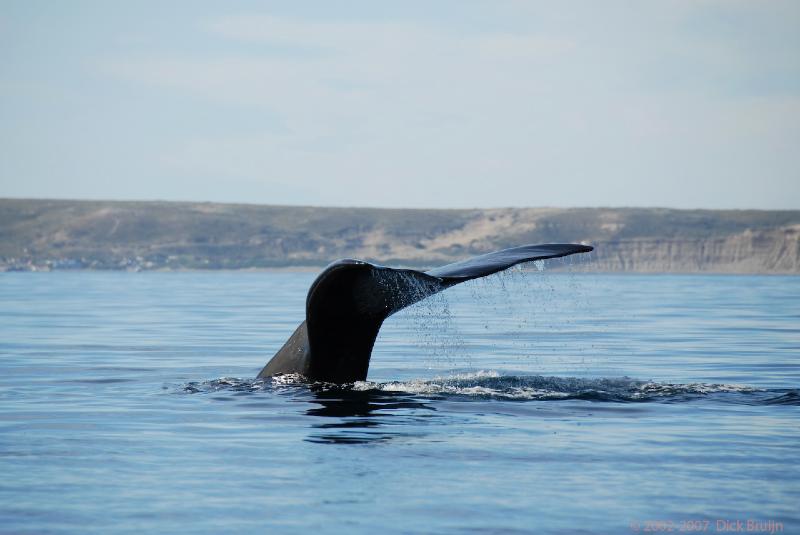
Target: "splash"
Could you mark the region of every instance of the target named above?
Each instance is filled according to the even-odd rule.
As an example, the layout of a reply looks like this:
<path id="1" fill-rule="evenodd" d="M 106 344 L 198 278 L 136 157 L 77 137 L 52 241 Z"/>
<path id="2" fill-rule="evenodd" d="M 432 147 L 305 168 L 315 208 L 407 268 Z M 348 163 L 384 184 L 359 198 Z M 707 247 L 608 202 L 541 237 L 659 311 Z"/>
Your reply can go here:
<path id="1" fill-rule="evenodd" d="M 698 383 L 670 383 L 639 380 L 627 377 L 609 378 L 583 378 L 571 377 L 502 375 L 495 371 L 480 371 L 472 373 L 455 374 L 428 379 L 414 379 L 407 381 L 378 382 L 366 381 L 345 385 L 307 381 L 302 375 L 288 374 L 261 380 L 222 378 L 209 381 L 187 383 L 181 390 L 186 393 L 213 393 L 221 391 L 253 393 L 263 392 L 282 393 L 336 392 L 345 397 L 350 393 L 413 395 L 433 399 L 449 398 L 464 400 L 550 401 L 569 400 L 628 403 L 633 402 L 673 402 L 690 401 L 714 395 L 738 395 L 743 397 L 732 399 L 733 403 L 800 405 L 798 391 L 761 389 L 738 384 Z"/>
<path id="2" fill-rule="evenodd" d="M 390 392 L 401 392 L 426 395 L 489 398 L 512 400 L 554 400 L 577 399 L 624 402 L 653 401 L 671 398 L 704 396 L 709 394 L 726 393 L 748 393 L 761 391 L 744 385 L 695 383 L 684 384 L 664 383 L 638 380 L 627 377 L 615 378 L 598 378 L 592 379 L 571 377 L 531 376 L 504 376 L 492 371 L 482 371 L 472 374 L 464 374 L 427 380 L 415 380 L 404 382 L 360 382 L 353 385 L 354 390 L 376 390 Z"/>

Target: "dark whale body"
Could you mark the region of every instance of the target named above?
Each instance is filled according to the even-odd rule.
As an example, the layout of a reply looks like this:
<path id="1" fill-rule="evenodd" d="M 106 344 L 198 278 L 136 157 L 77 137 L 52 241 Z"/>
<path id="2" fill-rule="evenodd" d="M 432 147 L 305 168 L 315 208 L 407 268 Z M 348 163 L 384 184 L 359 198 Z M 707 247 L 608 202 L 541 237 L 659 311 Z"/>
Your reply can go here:
<path id="1" fill-rule="evenodd" d="M 396 269 L 351 259 L 339 260 L 328 266 L 311 285 L 306 300 L 306 320 L 300 324 L 285 344 L 259 373 L 258 378 L 290 373 L 301 374 L 310 380 L 337 383 L 347 383 L 366 379 L 373 345 L 383 321 L 392 314 L 427 297 L 459 283 L 493 274 L 523 262 L 554 258 L 592 251 L 593 247 L 574 244 L 544 244 L 523 246 L 494 252 L 423 272 L 409 269 Z"/>

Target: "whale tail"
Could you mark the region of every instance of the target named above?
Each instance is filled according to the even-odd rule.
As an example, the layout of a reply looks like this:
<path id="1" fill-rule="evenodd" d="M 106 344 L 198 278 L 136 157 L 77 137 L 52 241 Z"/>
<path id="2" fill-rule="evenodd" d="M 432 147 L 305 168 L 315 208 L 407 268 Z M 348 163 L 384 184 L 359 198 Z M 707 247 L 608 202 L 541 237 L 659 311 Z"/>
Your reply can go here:
<path id="1" fill-rule="evenodd" d="M 372 348 L 383 321 L 392 314 L 427 297 L 459 283 L 493 274 L 523 262 L 554 258 L 593 251 L 591 246 L 571 244 L 547 244 L 543 245 L 528 245 L 494 252 L 426 271 L 392 268 L 352 259 L 339 260 L 328 266 L 310 286 L 306 303 L 306 320 L 300 324 L 284 345 L 259 373 L 259 378 L 288 373 L 298 373 L 312 380 L 339 383 L 366 380 Z"/>

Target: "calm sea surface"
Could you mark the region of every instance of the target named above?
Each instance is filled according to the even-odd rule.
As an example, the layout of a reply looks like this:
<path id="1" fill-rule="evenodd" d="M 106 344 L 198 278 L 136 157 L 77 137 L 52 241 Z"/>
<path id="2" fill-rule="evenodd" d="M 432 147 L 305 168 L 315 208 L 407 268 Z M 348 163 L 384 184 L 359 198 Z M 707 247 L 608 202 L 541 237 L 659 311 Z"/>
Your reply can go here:
<path id="1" fill-rule="evenodd" d="M 302 319 L 311 273 L 80 273 L 0 273 L 0 533 L 362 533 L 520 532 L 621 534 L 665 530 L 720 534 L 729 522 L 759 521 L 764 533 L 779 522 L 784 533 L 800 533 L 800 277 L 616 275 L 535 271 L 514 271 L 455 287 L 387 320 L 376 344 L 368 381 L 345 388 L 303 384 L 290 378 L 261 382 L 252 379 Z"/>

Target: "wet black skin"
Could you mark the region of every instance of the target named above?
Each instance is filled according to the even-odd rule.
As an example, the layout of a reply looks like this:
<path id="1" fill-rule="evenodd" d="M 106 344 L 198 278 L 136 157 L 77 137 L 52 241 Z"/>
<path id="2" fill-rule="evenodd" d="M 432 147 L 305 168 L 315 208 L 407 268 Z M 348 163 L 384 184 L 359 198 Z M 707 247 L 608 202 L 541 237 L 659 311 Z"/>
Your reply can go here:
<path id="1" fill-rule="evenodd" d="M 327 267 L 310 286 L 306 303 L 306 320 L 301 323 L 283 346 L 259 373 L 258 378 L 290 373 L 300 374 L 313 381 L 322 381 L 340 384 L 366 380 L 372 348 L 383 321 L 392 314 L 427 297 L 459 283 L 493 274 L 520 263 L 590 252 L 593 247 L 574 244 L 543 244 L 522 246 L 486 254 L 424 272 L 406 269 L 396 269 L 349 259 L 336 261 Z"/>

